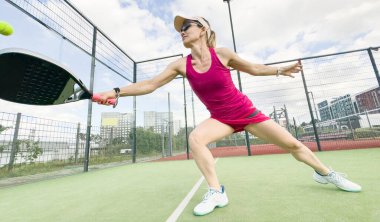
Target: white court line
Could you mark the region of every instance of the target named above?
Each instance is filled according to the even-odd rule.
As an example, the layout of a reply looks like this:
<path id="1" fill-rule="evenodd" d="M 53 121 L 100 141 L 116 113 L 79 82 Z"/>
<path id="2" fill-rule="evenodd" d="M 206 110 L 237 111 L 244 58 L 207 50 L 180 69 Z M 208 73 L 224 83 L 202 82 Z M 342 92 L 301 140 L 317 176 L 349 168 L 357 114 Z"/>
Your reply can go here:
<path id="1" fill-rule="evenodd" d="M 198 190 L 204 179 L 204 177 L 202 176 L 193 187 L 191 190 L 178 206 L 175 210 L 166 221 L 167 222 L 173 222 L 177 221 L 178 218 L 186 207 L 193 196 L 197 190 Z M 215 163 L 218 161 L 218 157 L 215 162 Z"/>

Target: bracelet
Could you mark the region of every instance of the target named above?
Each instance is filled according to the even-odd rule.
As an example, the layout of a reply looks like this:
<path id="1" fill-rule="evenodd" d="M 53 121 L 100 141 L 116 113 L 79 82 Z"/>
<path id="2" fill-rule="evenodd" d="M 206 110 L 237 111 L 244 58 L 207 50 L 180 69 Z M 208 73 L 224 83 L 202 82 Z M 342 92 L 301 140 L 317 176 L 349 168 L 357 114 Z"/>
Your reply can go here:
<path id="1" fill-rule="evenodd" d="M 277 69 L 276 76 L 277 78 L 280 74 L 281 76 L 283 74 L 282 70 L 283 72 L 282 68 L 278 67 Z"/>
<path id="2" fill-rule="evenodd" d="M 115 91 L 116 95 L 115 100 L 116 98 L 115 105 L 114 103 L 113 108 L 115 108 L 117 106 L 119 97 L 120 97 L 120 88 L 117 87 L 113 89 Z"/>

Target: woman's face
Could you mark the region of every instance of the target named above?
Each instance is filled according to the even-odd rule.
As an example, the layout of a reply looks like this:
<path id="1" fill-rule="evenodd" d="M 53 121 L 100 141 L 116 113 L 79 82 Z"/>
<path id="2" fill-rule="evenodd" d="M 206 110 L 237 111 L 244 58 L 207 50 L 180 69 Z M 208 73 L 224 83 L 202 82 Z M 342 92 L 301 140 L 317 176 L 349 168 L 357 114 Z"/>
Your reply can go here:
<path id="1" fill-rule="evenodd" d="M 201 34 L 202 30 L 201 24 L 199 22 L 190 20 L 185 20 L 185 21 L 182 26 L 181 31 L 181 35 L 183 43 L 183 44 L 186 48 L 190 48 L 192 43 L 200 39 Z"/>

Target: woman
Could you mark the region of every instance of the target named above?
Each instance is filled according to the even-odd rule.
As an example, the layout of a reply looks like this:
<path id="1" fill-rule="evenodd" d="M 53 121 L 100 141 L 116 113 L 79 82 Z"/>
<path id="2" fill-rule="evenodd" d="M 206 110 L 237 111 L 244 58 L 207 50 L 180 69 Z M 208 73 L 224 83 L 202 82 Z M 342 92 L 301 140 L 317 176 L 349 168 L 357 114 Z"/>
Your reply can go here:
<path id="1" fill-rule="evenodd" d="M 324 184 L 332 183 L 342 190 L 354 192 L 359 192 L 361 187 L 343 177 L 338 173 L 328 168 L 306 147 L 283 128 L 259 111 L 246 96 L 236 89 L 232 81 L 230 72 L 228 67 L 256 76 L 281 75 L 295 78 L 292 73 L 298 73 L 301 69 L 301 65 L 297 63 L 288 66 L 276 68 L 263 65 L 253 64 L 242 59 L 238 55 L 226 48 L 215 48 L 215 33 L 210 28 L 208 21 L 201 17 L 193 17 L 189 18 L 176 16 L 174 20 L 175 29 L 181 34 L 183 45 L 191 50 L 191 54 L 168 65 L 162 73 L 151 79 L 143 81 L 124 87 L 101 93 L 101 104 L 105 104 L 105 100 L 121 96 L 128 96 L 141 95 L 150 93 L 174 79 L 179 74 L 187 78 L 193 90 L 211 113 L 211 117 L 197 126 L 189 135 L 189 141 L 194 160 L 207 181 L 209 188 L 208 192 L 204 195 L 202 202 L 194 208 L 194 215 L 204 215 L 213 211 L 215 207 L 222 207 L 228 205 L 228 199 L 224 187 L 220 184 L 215 171 L 215 165 L 213 156 L 207 147 L 209 143 L 219 140 L 236 132 L 246 130 L 250 133 L 271 143 L 276 144 L 292 154 L 294 158 L 308 165 L 314 169 L 313 177 L 315 181 Z"/>

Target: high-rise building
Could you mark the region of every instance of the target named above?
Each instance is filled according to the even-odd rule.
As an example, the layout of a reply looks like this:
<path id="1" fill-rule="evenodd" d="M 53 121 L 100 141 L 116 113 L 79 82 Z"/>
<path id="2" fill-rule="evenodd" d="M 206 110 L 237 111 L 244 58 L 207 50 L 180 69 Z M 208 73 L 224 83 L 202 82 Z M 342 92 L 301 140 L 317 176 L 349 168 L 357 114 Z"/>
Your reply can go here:
<path id="1" fill-rule="evenodd" d="M 181 127 L 181 121 L 179 120 L 173 120 L 173 133 L 176 134 L 180 131 Z"/>
<path id="2" fill-rule="evenodd" d="M 335 98 L 332 101 L 328 102 L 327 100 L 321 101 L 323 102 L 318 103 L 318 107 L 322 123 L 324 121 L 336 119 L 343 117 L 349 116 L 354 114 L 358 111 L 355 107 L 356 102 L 352 98 L 350 94 L 346 94 L 346 95 Z"/>
<path id="3" fill-rule="evenodd" d="M 326 100 L 323 101 L 317 104 L 320 116 L 322 122 L 325 121 L 333 119 L 332 116 L 331 110 L 330 109 L 330 105 L 328 101 Z"/>
<path id="4" fill-rule="evenodd" d="M 133 124 L 134 117 L 133 113 L 127 113 L 109 112 L 105 112 L 101 114 L 101 125 L 100 134 L 104 141 L 111 142 L 110 140 L 112 140 L 116 138 L 118 138 L 122 141 L 127 139 L 128 138 L 132 128 Z"/>
<path id="5" fill-rule="evenodd" d="M 331 107 L 332 117 L 335 119 L 348 116 L 355 114 L 355 110 L 352 98 L 351 98 L 350 94 L 346 94 L 346 95 L 335 98 L 331 102 Z"/>
<path id="6" fill-rule="evenodd" d="M 144 128 L 147 129 L 151 129 L 155 132 L 157 133 L 168 132 L 169 127 L 169 123 L 172 130 L 172 134 L 177 134 L 180 129 L 180 120 L 173 120 L 173 114 L 174 113 L 170 112 L 170 117 L 169 119 L 169 114 L 168 112 L 164 112 L 146 111 L 148 112 L 144 112 Z"/>

